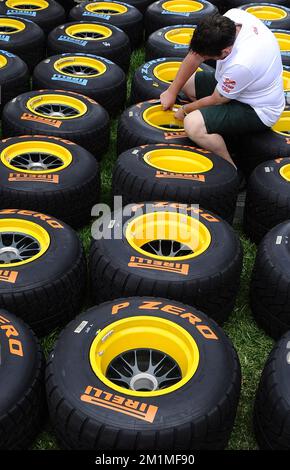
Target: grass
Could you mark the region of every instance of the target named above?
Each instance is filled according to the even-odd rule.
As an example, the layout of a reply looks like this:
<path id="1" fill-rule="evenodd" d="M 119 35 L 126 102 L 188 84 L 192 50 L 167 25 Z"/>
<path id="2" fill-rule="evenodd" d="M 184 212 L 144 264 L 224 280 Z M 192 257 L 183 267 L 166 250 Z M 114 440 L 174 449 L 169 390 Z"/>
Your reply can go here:
<path id="1" fill-rule="evenodd" d="M 248 299 L 249 282 L 256 251 L 255 246 L 246 239 L 239 227 L 235 227 L 241 238 L 244 250 L 244 263 L 240 289 L 235 309 L 225 327 L 225 331 L 231 339 L 238 353 L 242 369 L 242 391 L 235 426 L 229 444 L 229 449 L 235 450 L 242 449 L 256 449 L 257 447 L 252 429 L 252 409 L 256 390 L 263 366 L 272 346 L 272 341 L 256 325 L 251 315 Z M 112 170 L 116 159 L 116 144 L 117 120 L 113 120 L 111 127 L 111 138 L 110 147 L 102 162 L 102 202 L 109 203 Z M 46 449 L 58 449 L 57 444 L 48 422 L 46 428 L 40 435 L 32 448 L 41 450 Z M 128 77 L 128 97 L 130 92 L 130 84 L 135 69 L 144 62 L 144 53 L 141 49 L 134 52 Z M 42 343 L 46 354 L 53 348 L 58 332 L 54 332 L 44 339 Z M 90 227 L 88 226 L 79 233 L 84 246 L 87 252 L 90 242 Z"/>

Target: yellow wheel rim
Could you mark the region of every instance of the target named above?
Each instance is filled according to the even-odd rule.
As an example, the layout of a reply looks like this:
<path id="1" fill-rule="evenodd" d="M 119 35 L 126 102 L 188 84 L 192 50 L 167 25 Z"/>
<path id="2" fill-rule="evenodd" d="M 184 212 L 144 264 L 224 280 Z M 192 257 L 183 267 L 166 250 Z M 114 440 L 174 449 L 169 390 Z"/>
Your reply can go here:
<path id="1" fill-rule="evenodd" d="M 178 13 L 181 12 L 191 13 L 200 11 L 204 8 L 203 4 L 197 1 L 187 0 L 175 1 L 177 0 L 171 0 L 173 1 L 168 1 L 164 3 L 163 2 L 162 8 L 165 10 Z"/>
<path id="2" fill-rule="evenodd" d="M 6 57 L 0 54 L 0 69 L 4 68 L 7 64 L 8 62 Z"/>
<path id="3" fill-rule="evenodd" d="M 165 39 L 170 42 L 182 45 L 189 45 L 190 42 L 192 38 L 195 28 L 181 27 L 182 28 L 175 29 L 168 31 L 165 35 Z"/>
<path id="4" fill-rule="evenodd" d="M 211 241 L 211 236 L 207 227 L 198 220 L 185 214 L 174 212 L 160 211 L 158 212 L 151 212 L 133 219 L 127 226 L 125 234 L 126 239 L 133 249 L 144 256 L 165 261 L 179 261 L 191 259 L 200 255 L 207 250 Z"/>
<path id="5" fill-rule="evenodd" d="M 172 61 L 172 62 L 161 63 L 154 68 L 153 71 L 154 76 L 159 80 L 166 83 L 170 83 L 174 80 L 179 69 L 181 64 L 181 62 L 176 62 Z M 196 72 L 200 72 L 203 70 L 199 67 L 196 71 Z"/>
<path id="6" fill-rule="evenodd" d="M 290 51 L 290 34 L 286 33 L 276 32 L 274 32 L 274 34 L 278 41 L 279 45 L 281 51 Z"/>
<path id="7" fill-rule="evenodd" d="M 188 174 L 204 173 L 210 171 L 213 167 L 213 162 L 208 158 L 200 154 L 186 150 L 168 148 L 168 149 L 153 150 L 144 154 L 144 161 L 149 165 L 159 170 L 177 173 Z"/>
<path id="8" fill-rule="evenodd" d="M 246 9 L 247 12 L 252 14 L 258 18 L 262 20 L 269 20 L 271 21 L 280 20 L 286 17 L 287 15 L 285 11 L 278 7 L 270 6 L 254 6 Z"/>
<path id="9" fill-rule="evenodd" d="M 0 34 L 6 35 L 9 34 L 16 34 L 24 30 L 25 28 L 25 24 L 21 21 L 9 18 L 0 18 Z"/>
<path id="10" fill-rule="evenodd" d="M 285 91 L 290 91 L 290 72 L 285 70 L 283 72 L 282 78 L 283 76 L 283 86 Z"/>
<path id="11" fill-rule="evenodd" d="M 143 118 L 145 122 L 151 126 L 165 131 L 184 132 L 184 129 L 182 121 L 178 120 L 174 117 L 174 111 L 170 110 L 164 111 L 161 105 L 154 105 L 145 110 L 143 114 Z M 179 105 L 175 105 L 176 109 L 180 107 Z"/>
<path id="12" fill-rule="evenodd" d="M 31 112 L 42 117 L 62 120 L 73 119 L 78 118 L 82 116 L 86 113 L 87 109 L 86 105 L 78 99 L 70 96 L 65 95 L 49 94 L 35 96 L 27 101 L 26 106 Z"/>
<path id="13" fill-rule="evenodd" d="M 90 362 L 92 369 L 98 378 L 110 388 L 120 393 L 138 397 L 150 397 L 164 395 L 176 391 L 186 384 L 194 376 L 199 364 L 199 349 L 194 339 L 186 330 L 173 322 L 165 319 L 152 316 L 131 316 L 133 317 L 120 320 L 109 325 L 98 333 L 90 348 Z M 135 358 L 137 367 L 142 359 L 143 370 L 135 371 L 124 382 L 116 380 L 121 376 L 112 374 L 112 370 L 118 370 L 118 357 L 129 361 L 131 356 Z M 170 365 L 174 364 L 173 374 L 175 378 L 171 382 L 162 378 L 162 367 L 159 371 L 159 379 L 151 360 L 153 356 L 158 357 L 164 357 L 163 362 L 169 360 Z"/>
<path id="14" fill-rule="evenodd" d="M 280 168 L 280 174 L 286 181 L 290 182 L 290 164 L 287 164 Z"/>
<path id="15" fill-rule="evenodd" d="M 0 219 L 0 268 L 12 268 L 33 262 L 44 254 L 50 246 L 50 238 L 48 233 L 45 229 L 33 222 L 22 219 Z"/>
<path id="16" fill-rule="evenodd" d="M 7 167 L 18 172 L 23 172 L 31 174 L 44 174 L 58 172 L 68 167 L 72 161 L 72 155 L 70 151 L 59 145 L 52 143 L 43 141 L 32 141 L 21 142 L 8 146 L 1 152 L 0 157 L 1 162 Z"/>
<path id="17" fill-rule="evenodd" d="M 58 72 L 64 75 L 71 76 L 75 76 L 85 78 L 93 78 L 104 74 L 107 69 L 105 63 L 93 58 L 88 57 L 84 56 L 71 56 L 69 57 L 61 58 L 54 63 L 54 69 Z"/>
<path id="18" fill-rule="evenodd" d="M 290 137 L 290 111 L 286 110 L 288 111 L 283 111 L 282 115 L 281 116 L 277 122 L 272 128 L 272 130 L 282 135 L 285 135 L 286 137 Z"/>
<path id="19" fill-rule="evenodd" d="M 69 36 L 74 38 L 92 41 L 97 40 L 103 40 L 109 38 L 112 34 L 112 30 L 108 27 L 102 25 L 90 23 L 80 23 L 82 24 L 71 25 L 66 28 L 65 33 Z"/>
<path id="20" fill-rule="evenodd" d="M 20 10 L 30 11 L 41 10 L 46 9 L 49 5 L 48 1 L 42 0 L 7 0 L 6 2 L 6 6 L 13 9 Z"/>
<path id="21" fill-rule="evenodd" d="M 84 6 L 87 11 L 100 13 L 101 14 L 105 14 L 114 15 L 123 14 L 127 12 L 128 8 L 124 5 L 116 3 L 108 2 L 94 2 Z"/>

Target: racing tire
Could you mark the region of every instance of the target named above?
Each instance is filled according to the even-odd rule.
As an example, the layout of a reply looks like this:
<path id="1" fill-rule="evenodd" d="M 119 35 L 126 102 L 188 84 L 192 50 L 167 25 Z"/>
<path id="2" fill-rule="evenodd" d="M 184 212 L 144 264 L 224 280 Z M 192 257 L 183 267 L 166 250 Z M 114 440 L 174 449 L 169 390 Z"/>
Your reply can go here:
<path id="1" fill-rule="evenodd" d="M 40 344 L 31 329 L 19 318 L 5 310 L 0 309 L 0 318 L 1 358 L 1 382 L 6 385 L 1 387 L 0 398 L 0 450 L 26 450 L 32 443 L 40 430 L 47 411 L 45 399 L 44 378 L 44 358 Z"/>
<path id="2" fill-rule="evenodd" d="M 20 94 L 26 92 L 30 90 L 30 79 L 27 65 L 25 64 L 23 60 L 11 53 L 4 50 L 0 50 L 0 112 L 2 113 L 3 108 L 6 103 Z"/>
<path id="3" fill-rule="evenodd" d="M 38 336 L 45 336 L 56 328 L 65 324 L 79 313 L 83 303 L 86 285 L 86 264 L 83 249 L 77 234 L 67 225 L 51 216 L 32 211 L 15 209 L 2 209 L 0 213 L 1 236 L 0 269 L 0 307 L 12 311 L 30 325 Z"/>
<path id="4" fill-rule="evenodd" d="M 39 62 L 45 57 L 45 34 L 39 26 L 29 20 L 17 17 L 0 16 L 0 48 L 6 51 L 16 55 L 22 59 L 26 64 L 31 72 L 38 62 Z"/>
<path id="5" fill-rule="evenodd" d="M 85 2 L 78 5 L 71 10 L 69 18 L 70 21 L 99 21 L 105 24 L 116 26 L 126 33 L 129 37 L 132 49 L 139 47 L 143 39 L 143 16 L 137 8 L 127 3 L 121 1 L 113 0 L 109 2 L 105 0 L 99 1 Z"/>
<path id="6" fill-rule="evenodd" d="M 168 57 L 177 57 L 184 58 L 187 54 L 189 50 L 189 46 L 195 27 L 192 25 L 174 25 L 162 28 L 152 33 L 148 38 L 145 45 L 145 55 L 146 61 L 159 58 Z"/>
<path id="7" fill-rule="evenodd" d="M 23 2 L 23 0 L 5 0 L 0 3 L 0 15 L 11 16 L 16 16 L 20 18 L 24 17 L 37 24 L 46 34 L 52 30 L 55 26 L 64 22 L 66 17 L 64 8 L 57 2 L 53 0 L 30 0 Z"/>
<path id="8" fill-rule="evenodd" d="M 194 145 L 185 133 L 182 122 L 175 119 L 173 110 L 165 111 L 164 112 L 159 100 L 152 100 L 145 102 L 136 104 L 126 109 L 122 114 L 119 121 L 117 136 L 117 151 L 118 155 L 128 149 L 142 145 L 149 144 L 168 143 L 192 146 Z"/>
<path id="9" fill-rule="evenodd" d="M 276 226 L 268 232 L 259 245 L 251 281 L 250 298 L 252 312 L 257 322 L 265 331 L 269 335 L 275 339 L 280 339 L 278 338 L 290 329 L 290 303 L 289 298 L 290 288 L 289 265 L 288 261 L 289 257 L 289 251 L 288 240 L 290 228 L 290 222 L 286 221 Z"/>
<path id="10" fill-rule="evenodd" d="M 289 6 L 277 5 L 274 3 L 265 3 L 258 2 L 252 3 L 244 4 L 238 8 L 252 14 L 261 20 L 268 28 L 273 29 L 277 29 L 290 30 L 290 8 L 287 7 Z"/>
<path id="11" fill-rule="evenodd" d="M 212 15 L 218 12 L 218 9 L 211 3 L 205 0 L 196 1 L 192 0 L 186 0 L 181 3 L 177 0 L 160 0 L 153 3 L 147 8 L 145 16 L 145 36 L 147 37 L 155 31 L 167 26 L 186 24 L 196 25 L 208 15 Z"/>
<path id="12" fill-rule="evenodd" d="M 260 241 L 269 230 L 280 223 L 290 219 L 290 198 L 289 194 L 290 178 L 290 158 L 278 159 L 266 162 L 256 167 L 250 178 L 248 183 L 244 215 L 244 229 L 246 233 L 255 243 L 259 243 Z"/>
<path id="13" fill-rule="evenodd" d="M 290 157 L 289 133 L 290 127 L 290 106 L 286 105 L 284 110 L 280 118 L 274 126 L 268 130 L 262 132 L 243 135 L 243 139 L 238 139 L 234 146 L 234 150 L 239 164 L 248 177 L 258 165 L 267 161 L 276 159 Z"/>
<path id="14" fill-rule="evenodd" d="M 81 147 L 71 142 L 52 137 L 42 137 L 33 136 L 29 137 L 13 137 L 0 142 L 0 208 L 13 207 L 46 213 L 63 221 L 75 228 L 82 227 L 90 221 L 92 207 L 98 202 L 100 190 L 100 173 L 98 163 L 92 154 Z"/>
<path id="15" fill-rule="evenodd" d="M 70 323 L 61 334 L 49 359 L 46 374 L 46 387 L 50 414 L 55 432 L 63 448 L 83 450 L 170 451 L 224 449 L 232 431 L 239 399 L 241 378 L 239 359 L 230 341 L 222 330 L 204 314 L 191 307 L 161 298 L 132 297 L 128 299 L 119 299 L 92 308 Z M 127 373 L 132 388 L 125 382 L 118 383 L 119 365 L 115 377 L 110 372 L 123 355 L 129 368 Z M 102 337 L 105 342 L 103 359 L 99 362 L 97 355 Z M 123 338 L 113 356 L 112 342 L 124 332 Z M 171 381 L 166 380 L 166 372 L 171 365 L 173 369 Z M 187 368 L 183 362 L 186 350 L 193 361 L 187 361 Z M 103 367 L 107 357 L 110 363 L 106 371 Z M 132 364 L 136 357 L 136 370 L 141 374 L 133 371 Z M 105 333 L 110 330 L 113 335 L 105 340 Z M 161 368 L 158 378 L 156 371 L 156 365 Z M 164 363 L 160 365 L 160 357 L 163 357 Z M 195 320 L 189 322 L 190 315 Z M 83 329 L 90 324 L 89 330 Z M 181 373 L 181 363 L 184 367 Z"/>
<path id="16" fill-rule="evenodd" d="M 288 31 L 280 29 L 272 29 L 273 34 L 275 35 L 278 41 L 280 49 L 283 66 L 290 66 L 290 31 Z"/>
<path id="17" fill-rule="evenodd" d="M 133 78 L 131 90 L 131 102 L 132 104 L 153 99 L 159 99 L 161 93 L 167 90 L 170 84 L 174 79 L 182 62 L 182 58 L 173 58 L 161 58 L 153 60 L 142 65 L 136 70 Z M 209 70 L 214 70 L 205 64 L 203 64 L 199 67 L 198 71 Z M 181 101 L 187 98 L 182 92 L 178 96 L 180 101 Z"/>
<path id="18" fill-rule="evenodd" d="M 56 85 L 62 88 L 62 89 L 85 94 L 102 105 L 107 110 L 110 115 L 116 115 L 120 110 L 124 108 L 126 100 L 126 77 L 124 72 L 120 67 L 109 60 L 101 57 L 87 54 L 61 54 L 44 60 L 38 64 L 34 70 L 33 77 L 33 87 L 35 90 L 40 89 L 54 89 Z"/>
<path id="19" fill-rule="evenodd" d="M 76 54 L 74 53 L 91 54 L 106 58 L 117 64 L 126 72 L 129 70 L 131 50 L 129 38 L 123 31 L 113 25 L 103 24 L 100 22 L 89 22 L 82 21 L 78 22 L 72 22 L 59 26 L 52 30 L 48 36 L 47 48 L 49 56 L 65 53 Z"/>
<path id="20" fill-rule="evenodd" d="M 26 135 L 44 135 L 58 137 L 66 140 L 70 140 L 88 150 L 98 159 L 106 152 L 109 144 L 109 115 L 105 109 L 89 97 L 68 91 L 54 90 L 40 90 L 25 93 L 7 103 L 4 109 L 2 119 L 3 133 L 3 137 L 8 137 Z"/>
<path id="21" fill-rule="evenodd" d="M 242 5 L 244 5 L 243 0 L 223 0 L 223 2 L 225 5 L 227 10 L 233 8 L 237 8 L 241 6 Z M 275 0 L 275 5 L 289 6 L 287 5 L 289 4 L 288 0 Z M 259 1 L 255 3 L 258 4 L 263 3 Z"/>
<path id="22" fill-rule="evenodd" d="M 257 392 L 254 409 L 254 428 L 257 441 L 260 449 L 267 450 L 290 450 L 289 438 L 290 430 L 290 426 L 288 417 L 290 412 L 289 389 L 290 347 L 290 333 L 288 332 L 279 340 L 271 352 L 264 367 Z"/>
<path id="23" fill-rule="evenodd" d="M 154 0 L 129 0 L 125 2 L 133 6 L 139 10 L 142 14 L 145 14 L 145 12 L 150 4 L 153 3 Z"/>
<path id="24" fill-rule="evenodd" d="M 91 295 L 93 302 L 98 303 L 118 297 L 141 295 L 165 296 L 195 306 L 221 324 L 228 318 L 233 309 L 239 285 L 242 262 L 242 253 L 240 241 L 230 225 L 218 217 L 197 207 L 179 203 L 157 202 L 132 204 L 107 215 L 102 220 L 94 222 L 92 229 L 93 240 L 91 245 L 90 260 Z M 104 227 L 104 236 L 100 237 L 100 222 Z M 140 236 L 140 231 L 145 230 L 145 237 Z M 120 227 L 124 227 L 124 233 L 119 233 Z M 193 240 L 199 232 L 198 242 Z"/>
<path id="25" fill-rule="evenodd" d="M 175 201 L 190 204 L 196 204 L 217 214 L 225 220 L 232 224 L 234 215 L 239 186 L 237 172 L 233 166 L 218 156 L 204 150 L 173 145 L 156 145 L 139 147 L 126 151 L 119 156 L 113 172 L 112 195 L 121 195 L 123 205 L 135 202 L 141 202 L 145 200 Z"/>

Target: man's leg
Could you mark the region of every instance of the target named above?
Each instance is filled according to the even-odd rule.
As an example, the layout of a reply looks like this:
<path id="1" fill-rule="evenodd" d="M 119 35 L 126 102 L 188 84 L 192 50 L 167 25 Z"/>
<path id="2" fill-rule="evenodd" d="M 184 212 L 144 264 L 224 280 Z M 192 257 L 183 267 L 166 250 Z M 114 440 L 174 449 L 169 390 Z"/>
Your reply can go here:
<path id="1" fill-rule="evenodd" d="M 220 156 L 229 162 L 236 167 L 229 153 L 224 140 L 222 136 L 216 133 L 208 134 L 205 123 L 202 113 L 198 110 L 196 110 L 187 115 L 184 120 L 184 128 L 187 135 L 192 140 L 201 147 L 214 153 Z"/>
<path id="2" fill-rule="evenodd" d="M 196 101 L 196 92 L 195 81 L 196 71 L 187 81 L 184 86 L 183 85 L 182 91 L 189 99 L 189 100 L 193 102 Z"/>

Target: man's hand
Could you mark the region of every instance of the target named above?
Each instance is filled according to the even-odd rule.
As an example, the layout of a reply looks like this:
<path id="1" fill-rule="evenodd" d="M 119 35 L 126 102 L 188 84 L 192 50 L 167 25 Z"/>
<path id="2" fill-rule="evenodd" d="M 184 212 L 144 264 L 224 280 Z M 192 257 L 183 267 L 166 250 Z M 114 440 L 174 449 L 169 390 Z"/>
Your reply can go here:
<path id="1" fill-rule="evenodd" d="M 185 114 L 182 108 L 180 108 L 175 112 L 174 117 L 178 120 L 183 121 L 185 117 Z"/>
<path id="2" fill-rule="evenodd" d="M 176 95 L 169 90 L 171 89 L 168 89 L 160 95 L 160 101 L 164 111 L 172 108 L 176 101 Z"/>

